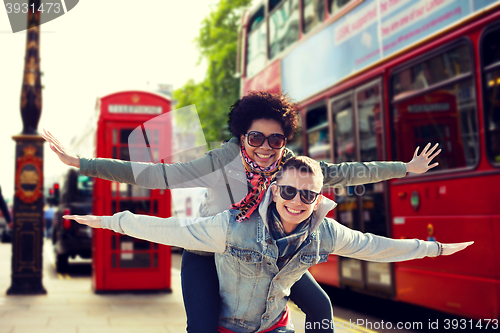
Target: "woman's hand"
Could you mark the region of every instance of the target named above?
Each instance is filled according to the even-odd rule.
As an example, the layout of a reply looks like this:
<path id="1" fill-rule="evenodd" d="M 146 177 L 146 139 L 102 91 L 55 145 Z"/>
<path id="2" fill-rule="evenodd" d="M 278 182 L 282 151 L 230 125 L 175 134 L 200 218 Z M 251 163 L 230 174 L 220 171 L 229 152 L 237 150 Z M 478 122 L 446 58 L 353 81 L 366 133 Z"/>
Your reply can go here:
<path id="1" fill-rule="evenodd" d="M 70 153 L 51 133 L 45 129 L 43 129 L 41 135 L 49 144 L 50 148 L 57 154 L 59 158 L 64 164 L 78 168 L 80 167 L 80 162 L 78 157 Z"/>
<path id="2" fill-rule="evenodd" d="M 101 216 L 87 215 L 63 215 L 64 220 L 65 219 L 70 219 L 74 220 L 79 223 L 87 225 L 93 228 L 102 228 L 101 223 Z"/>
<path id="3" fill-rule="evenodd" d="M 418 155 L 419 146 L 416 149 L 413 158 L 408 164 L 406 162 L 407 172 L 417 173 L 419 174 L 424 173 L 430 169 L 435 167 L 439 165 L 437 162 L 431 165 L 429 165 L 433 158 L 434 158 L 441 152 L 440 148 L 435 154 L 431 155 L 438 146 L 439 144 L 434 145 L 431 149 L 428 148 L 432 145 L 429 142 L 420 155 Z"/>
<path id="4" fill-rule="evenodd" d="M 471 242 L 454 243 L 448 244 L 442 244 L 443 250 L 441 255 L 450 255 L 455 253 L 464 249 L 470 245 L 474 243 L 474 241 L 469 241 Z"/>

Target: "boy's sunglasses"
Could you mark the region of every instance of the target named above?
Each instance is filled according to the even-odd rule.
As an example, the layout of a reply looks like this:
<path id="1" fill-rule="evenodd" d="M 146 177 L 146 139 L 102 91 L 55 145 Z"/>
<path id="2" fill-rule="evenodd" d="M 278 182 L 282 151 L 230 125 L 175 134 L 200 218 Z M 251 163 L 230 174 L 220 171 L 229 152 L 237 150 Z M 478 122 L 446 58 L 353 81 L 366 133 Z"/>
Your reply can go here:
<path id="1" fill-rule="evenodd" d="M 253 147 L 260 147 L 265 141 L 267 139 L 270 147 L 274 149 L 279 149 L 283 147 L 286 143 L 286 137 L 282 134 L 275 133 L 267 137 L 262 133 L 257 131 L 252 131 L 245 134 L 248 144 Z"/>
<path id="2" fill-rule="evenodd" d="M 285 200 L 292 200 L 297 194 L 297 192 L 299 192 L 301 201 L 306 204 L 312 204 L 316 199 L 319 194 L 313 191 L 307 190 L 298 190 L 294 187 L 286 185 L 276 185 L 279 187 L 280 191 L 280 196 Z"/>

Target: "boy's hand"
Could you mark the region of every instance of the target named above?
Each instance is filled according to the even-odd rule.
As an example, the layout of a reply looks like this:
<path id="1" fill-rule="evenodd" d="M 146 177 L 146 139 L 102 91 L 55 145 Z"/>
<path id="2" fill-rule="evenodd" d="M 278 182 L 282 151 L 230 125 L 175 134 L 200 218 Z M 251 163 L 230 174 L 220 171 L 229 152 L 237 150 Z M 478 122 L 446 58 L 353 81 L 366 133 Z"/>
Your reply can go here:
<path id="1" fill-rule="evenodd" d="M 474 241 L 470 241 L 472 242 L 453 243 L 449 244 L 442 244 L 443 250 L 442 255 L 450 255 L 455 253 L 464 249 L 470 245 L 474 243 Z"/>
<path id="2" fill-rule="evenodd" d="M 75 167 L 80 168 L 80 162 L 78 157 L 70 153 L 51 133 L 45 129 L 43 129 L 41 135 L 49 144 L 50 148 L 56 153 L 61 161 L 66 165 Z"/>
<path id="3" fill-rule="evenodd" d="M 101 223 L 101 216 L 87 215 L 63 215 L 64 220 L 65 219 L 71 219 L 77 221 L 78 223 L 87 225 L 93 228 L 102 228 Z"/>
<path id="4" fill-rule="evenodd" d="M 440 148 L 435 154 L 431 155 L 438 146 L 439 144 L 434 145 L 430 150 L 431 143 L 428 143 L 419 156 L 418 153 L 419 147 L 416 148 L 413 158 L 408 164 L 406 162 L 407 172 L 417 173 L 419 174 L 424 173 L 428 170 L 437 166 L 440 163 L 436 163 L 429 165 L 433 158 L 434 158 L 441 152 Z"/>

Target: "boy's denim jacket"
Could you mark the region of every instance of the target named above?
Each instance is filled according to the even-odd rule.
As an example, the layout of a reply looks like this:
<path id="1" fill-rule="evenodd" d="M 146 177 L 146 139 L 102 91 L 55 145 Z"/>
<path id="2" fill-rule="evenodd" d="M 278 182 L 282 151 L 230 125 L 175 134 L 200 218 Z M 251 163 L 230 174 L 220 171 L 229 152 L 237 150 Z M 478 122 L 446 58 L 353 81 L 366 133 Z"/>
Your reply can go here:
<path id="1" fill-rule="evenodd" d="M 272 200 L 271 190 L 269 189 L 259 207 L 259 211 L 254 213 L 248 221 L 241 223 L 234 221 L 238 210 L 227 210 L 213 217 L 195 218 L 188 219 L 175 217 L 163 218 L 133 214 L 127 211 L 101 218 L 102 227 L 135 237 L 163 244 L 183 247 L 187 249 L 215 252 L 215 258 L 219 280 L 221 301 L 220 325 L 235 332 L 253 332 L 265 330 L 277 322 L 284 312 L 291 287 L 312 265 L 325 262 L 331 253 L 348 257 L 381 262 L 400 261 L 437 255 L 439 246 L 434 242 L 416 240 L 396 240 L 352 230 L 325 216 L 337 204 L 327 198 L 323 197 L 318 209 L 313 215 L 314 231 L 288 263 L 280 271 L 277 266 L 278 249 L 275 241 L 269 233 L 267 221 L 267 209 Z"/>

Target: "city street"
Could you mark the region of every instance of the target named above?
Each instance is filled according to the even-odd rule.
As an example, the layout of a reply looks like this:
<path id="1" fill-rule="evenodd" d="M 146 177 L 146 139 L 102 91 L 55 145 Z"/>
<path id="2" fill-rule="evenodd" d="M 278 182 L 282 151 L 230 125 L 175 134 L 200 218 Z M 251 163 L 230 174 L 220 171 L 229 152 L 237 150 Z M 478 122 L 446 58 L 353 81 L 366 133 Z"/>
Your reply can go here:
<path id="1" fill-rule="evenodd" d="M 33 296 L 6 296 L 5 291 L 10 287 L 11 255 L 11 243 L 0 243 L 0 333 L 137 333 L 178 333 L 185 332 L 186 315 L 183 308 L 180 280 L 180 270 L 181 254 L 172 253 L 172 293 L 138 293 L 97 295 L 91 289 L 91 260 L 72 259 L 66 273 L 56 273 L 51 241 L 45 239 L 44 250 L 44 267 L 43 284 L 47 291 L 47 295 Z M 376 331 L 361 327 L 349 327 L 349 317 L 357 318 L 361 314 L 335 306 L 336 333 L 355 332 L 371 333 Z M 297 324 L 296 333 L 305 333 L 304 326 L 305 315 L 293 303 L 289 302 L 293 323 Z M 369 317 L 371 321 L 377 321 L 377 318 Z"/>
<path id="2" fill-rule="evenodd" d="M 5 291 L 10 287 L 11 257 L 11 244 L 0 243 L 0 333 L 132 333 L 176 333 L 185 332 L 186 318 L 182 301 L 180 282 L 180 254 L 176 253 L 172 255 L 172 293 L 141 293 L 96 295 L 91 288 L 91 268 L 89 260 L 76 259 L 71 260 L 67 273 L 56 273 L 51 242 L 45 239 L 43 260 L 44 264 L 43 283 L 48 295 L 32 296 L 6 296 Z M 293 319 L 303 323 L 304 315 L 290 302 Z M 298 328 L 297 333 L 305 332 Z"/>
<path id="3" fill-rule="evenodd" d="M 70 266 L 67 273 L 62 274 L 56 273 L 55 269 L 51 243 L 46 239 L 44 249 L 44 267 L 43 284 L 47 291 L 47 295 L 37 296 L 6 296 L 5 292 L 10 285 L 11 257 L 11 244 L 0 244 L 0 333 L 49 333 L 63 332 L 68 333 L 121 333 L 150 332 L 175 333 L 185 331 L 185 316 L 180 287 L 180 269 L 172 269 L 172 293 L 134 294 L 118 294 L 96 295 L 91 288 L 90 269 L 90 261 L 78 260 L 70 261 Z"/>
<path id="4" fill-rule="evenodd" d="M 180 272 L 181 254 L 177 252 L 172 254 L 172 293 L 159 293 L 95 294 L 91 287 L 91 261 L 77 258 L 70 260 L 70 265 L 65 273 L 56 273 L 51 241 L 45 239 L 44 250 L 44 265 L 43 284 L 47 291 L 47 295 L 33 296 L 7 296 L 5 292 L 10 287 L 11 255 L 11 243 L 0 243 L 0 333 L 149 333 L 184 333 L 186 318 L 183 305 L 180 281 Z M 327 288 L 334 303 L 335 325 L 335 333 L 358 332 L 370 333 L 401 332 L 413 333 L 422 329 L 410 330 L 396 329 L 396 316 L 389 319 L 373 313 L 366 307 L 381 308 L 388 313 L 415 313 L 407 318 L 407 324 L 421 322 L 425 330 L 429 318 L 433 318 L 433 312 L 401 304 L 383 302 L 357 295 L 350 295 L 333 291 Z M 291 323 L 295 324 L 295 333 L 304 333 L 305 316 L 294 303 L 289 302 L 291 313 Z M 351 325 L 361 318 L 375 325 L 392 321 L 393 329 L 382 329 L 368 328 L 364 325 Z M 355 302 L 354 306 L 341 301 L 349 298 Z M 440 321 L 450 316 L 438 315 Z"/>

